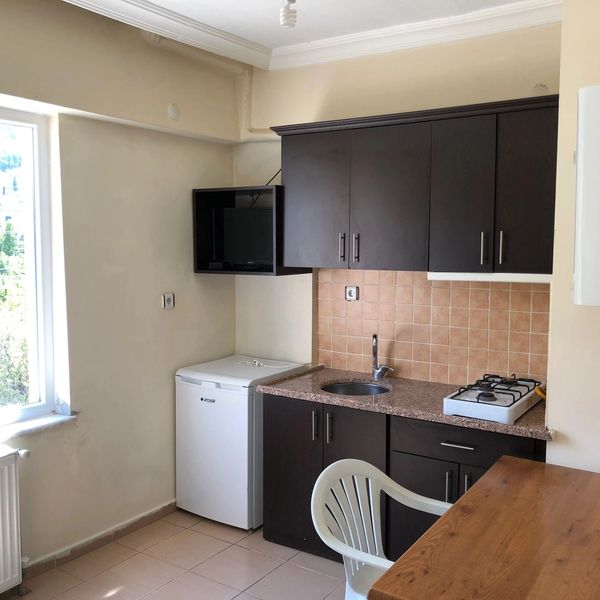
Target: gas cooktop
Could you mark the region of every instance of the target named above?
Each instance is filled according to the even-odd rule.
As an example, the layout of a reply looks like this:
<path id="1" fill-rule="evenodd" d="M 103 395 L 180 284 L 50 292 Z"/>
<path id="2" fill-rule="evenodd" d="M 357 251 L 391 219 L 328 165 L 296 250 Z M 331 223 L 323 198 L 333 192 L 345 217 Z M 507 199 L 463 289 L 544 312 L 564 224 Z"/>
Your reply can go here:
<path id="1" fill-rule="evenodd" d="M 512 377 L 508 378 L 486 373 L 482 378 L 472 384 L 462 387 L 455 393 L 444 398 L 444 414 L 469 417 L 509 424 L 513 424 L 521 416 L 542 398 L 535 392 L 543 383 L 533 379 Z"/>

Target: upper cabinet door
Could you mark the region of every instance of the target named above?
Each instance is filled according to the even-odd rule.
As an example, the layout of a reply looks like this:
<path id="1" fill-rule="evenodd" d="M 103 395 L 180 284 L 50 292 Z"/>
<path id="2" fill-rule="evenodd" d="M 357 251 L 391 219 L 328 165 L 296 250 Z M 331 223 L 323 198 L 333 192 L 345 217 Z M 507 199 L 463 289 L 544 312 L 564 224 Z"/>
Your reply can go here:
<path id="1" fill-rule="evenodd" d="M 492 268 L 493 254 L 495 176 L 496 114 L 437 121 L 432 123 L 431 200 L 430 209 L 429 271 L 454 272 L 490 272 Z"/>
<path id="2" fill-rule="evenodd" d="M 427 270 L 428 256 L 429 181 L 430 175 L 431 129 L 430 122 L 354 130 L 352 134 L 349 264 L 351 268 L 366 269 L 414 270 Z"/>
<path id="3" fill-rule="evenodd" d="M 558 108 L 544 108 L 498 114 L 497 175 L 496 200 L 496 224 L 495 271 L 517 273 L 552 273 L 557 139 Z"/>
<path id="4" fill-rule="evenodd" d="M 285 136 L 282 141 L 282 171 L 284 179 L 284 219 L 283 264 L 287 267 L 347 268 L 349 242 L 348 219 L 350 172 L 350 151 L 348 133 L 343 131 Z"/>

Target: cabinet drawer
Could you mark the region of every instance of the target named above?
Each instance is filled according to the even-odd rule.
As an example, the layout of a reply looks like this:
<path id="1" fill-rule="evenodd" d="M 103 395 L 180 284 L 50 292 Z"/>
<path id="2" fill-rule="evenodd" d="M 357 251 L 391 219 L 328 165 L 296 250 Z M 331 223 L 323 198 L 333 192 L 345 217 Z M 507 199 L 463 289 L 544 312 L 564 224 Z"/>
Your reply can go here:
<path id="1" fill-rule="evenodd" d="M 523 437 L 489 432 L 443 424 L 396 417 L 392 417 L 390 427 L 390 450 L 403 452 L 486 468 L 490 468 L 503 454 L 530 459 L 535 459 L 535 440 Z"/>

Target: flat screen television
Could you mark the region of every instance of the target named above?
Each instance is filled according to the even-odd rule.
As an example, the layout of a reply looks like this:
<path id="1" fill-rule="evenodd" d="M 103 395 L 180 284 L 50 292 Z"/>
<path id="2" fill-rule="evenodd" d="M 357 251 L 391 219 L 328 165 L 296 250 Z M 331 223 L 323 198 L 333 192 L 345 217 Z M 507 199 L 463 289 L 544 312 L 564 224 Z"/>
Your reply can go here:
<path id="1" fill-rule="evenodd" d="M 221 208 L 213 210 L 213 259 L 215 264 L 220 264 L 227 269 L 246 271 L 270 271 L 273 266 L 273 212 L 271 208 Z"/>

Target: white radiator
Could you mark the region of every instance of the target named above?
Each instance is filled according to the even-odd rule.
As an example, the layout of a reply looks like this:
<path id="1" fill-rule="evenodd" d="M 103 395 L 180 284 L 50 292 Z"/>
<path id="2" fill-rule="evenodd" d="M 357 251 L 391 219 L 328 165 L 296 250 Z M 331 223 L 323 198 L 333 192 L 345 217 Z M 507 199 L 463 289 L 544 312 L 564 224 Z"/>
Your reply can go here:
<path id="1" fill-rule="evenodd" d="M 21 552 L 20 529 L 18 484 L 18 469 L 17 465 L 18 451 L 13 451 L 9 454 L 0 453 L 0 593 L 21 583 Z"/>

